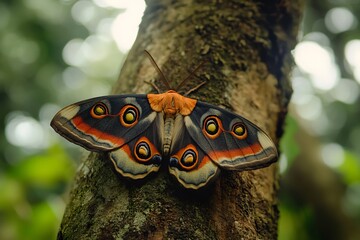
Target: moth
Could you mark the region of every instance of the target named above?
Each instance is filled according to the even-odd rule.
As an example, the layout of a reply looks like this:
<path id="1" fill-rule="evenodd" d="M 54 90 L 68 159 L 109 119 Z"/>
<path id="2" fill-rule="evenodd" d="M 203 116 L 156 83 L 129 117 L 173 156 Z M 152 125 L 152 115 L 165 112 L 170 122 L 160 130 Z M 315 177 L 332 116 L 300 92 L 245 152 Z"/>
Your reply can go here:
<path id="1" fill-rule="evenodd" d="M 174 176 L 183 187 L 191 189 L 198 189 L 205 186 L 217 176 L 221 169 L 242 171 L 265 167 L 277 160 L 277 149 L 268 135 L 253 123 L 241 116 L 219 107 L 180 94 L 171 88 L 169 83 L 149 53 L 146 53 L 168 89 L 165 93 L 151 94 L 135 94 L 113 95 L 93 98 L 75 103 L 64 108 L 57 113 L 51 122 L 51 126 L 57 132 L 68 140 L 83 147 L 88 150 L 98 152 L 107 152 L 109 158 L 112 162 L 117 172 L 123 176 L 133 179 L 141 179 L 153 172 L 157 172 L 163 164 L 167 166 L 170 174 Z"/>

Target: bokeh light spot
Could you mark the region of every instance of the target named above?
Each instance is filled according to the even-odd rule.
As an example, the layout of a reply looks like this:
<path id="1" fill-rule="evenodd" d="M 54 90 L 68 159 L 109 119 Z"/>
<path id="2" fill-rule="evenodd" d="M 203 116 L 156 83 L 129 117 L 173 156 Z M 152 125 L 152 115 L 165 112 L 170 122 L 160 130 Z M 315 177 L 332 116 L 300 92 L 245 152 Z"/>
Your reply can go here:
<path id="1" fill-rule="evenodd" d="M 71 12 L 73 19 L 86 26 L 90 22 L 95 18 L 96 12 L 97 11 L 96 7 L 92 2 L 84 0 L 80 0 L 75 3 L 71 10 Z"/>
<path id="2" fill-rule="evenodd" d="M 287 170 L 288 166 L 288 160 L 285 154 L 281 154 L 279 160 L 279 169 L 280 173 L 284 173 Z"/>
<path id="3" fill-rule="evenodd" d="M 360 67 L 360 40 L 358 39 L 353 39 L 355 40 L 351 40 L 345 44 L 345 57 L 348 63 L 353 67 Z"/>
<path id="4" fill-rule="evenodd" d="M 340 145 L 336 143 L 328 143 L 321 148 L 321 156 L 324 163 L 328 166 L 334 168 L 339 167 L 344 161 L 344 151 L 341 145 Z"/>
<path id="5" fill-rule="evenodd" d="M 353 72 L 353 75 L 355 79 L 359 84 L 360 82 L 360 40 L 358 39 L 353 39 L 346 43 L 344 53 L 345 51 L 345 58 L 348 63 L 350 66 Z"/>
<path id="6" fill-rule="evenodd" d="M 67 67 L 63 72 L 63 79 L 66 86 L 70 89 L 75 89 L 84 86 L 86 78 L 85 74 L 78 68 L 72 67 Z"/>
<path id="7" fill-rule="evenodd" d="M 137 35 L 138 29 L 139 23 L 140 25 L 141 18 L 145 9 L 145 2 L 142 0 L 134 0 L 132 1 L 125 1 L 129 4 L 126 7 L 126 11 L 118 15 L 115 19 L 112 25 L 111 32 L 114 39 L 120 51 L 127 52 L 131 47 Z"/>
<path id="8" fill-rule="evenodd" d="M 301 102 L 297 102 L 297 107 L 296 109 L 299 115 L 303 118 L 309 120 L 313 120 L 319 117 L 322 112 L 322 105 L 321 101 L 317 96 L 313 95 L 308 95 L 303 97 Z"/>
<path id="9" fill-rule="evenodd" d="M 6 123 L 5 132 L 6 138 L 8 142 L 15 146 L 23 147 L 33 149 L 39 149 L 43 148 L 47 146 L 44 130 L 40 123 L 33 118 L 18 112 L 14 112 L 9 114 L 9 119 L 7 125 Z"/>
<path id="10" fill-rule="evenodd" d="M 329 90 L 335 86 L 339 79 L 340 74 L 338 67 L 334 61 L 334 57 L 332 52 L 328 49 L 315 42 L 311 41 L 304 41 L 299 43 L 296 47 L 294 51 L 294 55 L 295 61 L 298 67 L 302 70 L 310 75 L 310 78 L 314 86 L 315 87 L 322 90 Z"/>
<path id="11" fill-rule="evenodd" d="M 85 60 L 83 55 L 81 52 L 81 47 L 84 41 L 81 39 L 73 39 L 69 41 L 65 46 L 62 53 L 64 61 L 69 65 L 76 66 L 81 66 L 84 61 Z"/>
<path id="12" fill-rule="evenodd" d="M 333 98 L 344 103 L 349 104 L 353 104 L 358 99 L 360 91 L 359 86 L 355 81 L 348 79 L 341 79 L 336 86 L 332 89 L 330 93 Z"/>
<path id="13" fill-rule="evenodd" d="M 353 28 L 357 25 L 357 23 L 356 19 L 350 10 L 346 8 L 341 7 L 337 7 L 332 9 L 328 11 L 325 17 L 325 24 L 326 26 L 331 32 L 336 33 L 344 32 Z"/>

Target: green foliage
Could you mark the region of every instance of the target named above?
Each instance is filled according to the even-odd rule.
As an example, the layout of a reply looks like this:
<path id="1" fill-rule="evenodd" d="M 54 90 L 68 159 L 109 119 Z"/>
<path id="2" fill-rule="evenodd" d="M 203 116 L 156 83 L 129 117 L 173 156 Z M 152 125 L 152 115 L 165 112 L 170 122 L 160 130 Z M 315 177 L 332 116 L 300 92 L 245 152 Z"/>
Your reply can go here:
<path id="1" fill-rule="evenodd" d="M 122 55 L 116 48 L 115 42 L 110 40 L 110 32 L 104 32 L 119 11 L 113 8 L 101 8 L 91 1 L 63 0 L 59 1 L 51 0 L 47 1 L 36 0 L 32 1 L 0 1 L 0 99 L 2 107 L 0 111 L 0 183 L 0 240 L 25 239 L 55 239 L 65 205 L 63 195 L 75 173 L 75 160 L 68 155 L 70 144 L 65 144 L 49 127 L 50 120 L 61 106 L 95 95 L 109 93 L 109 83 L 116 80 Z M 71 50 L 67 57 L 77 58 L 77 65 L 71 65 L 64 59 L 66 46 L 74 39 L 88 49 L 82 53 Z M 85 22 L 87 16 L 91 16 L 91 22 Z M 77 153 L 76 160 L 81 157 Z M 90 48 L 95 46 L 96 41 L 96 49 Z"/>
<path id="2" fill-rule="evenodd" d="M 295 119 L 290 115 L 286 116 L 285 127 L 284 133 L 280 141 L 280 150 L 282 154 L 285 154 L 288 165 L 292 165 L 291 164 L 297 156 L 298 155 L 300 150 L 296 141 L 296 134 L 298 131 L 298 125 Z"/>
<path id="3" fill-rule="evenodd" d="M 300 207 L 292 205 L 286 202 L 282 202 L 279 208 L 280 212 L 279 227 L 279 239 L 294 239 L 301 240 L 316 239 L 317 233 L 315 228 L 314 230 L 314 217 L 311 208 L 307 207 Z"/>
<path id="4" fill-rule="evenodd" d="M 340 172 L 343 178 L 345 183 L 349 185 L 354 184 L 359 184 L 360 182 L 360 173 L 359 168 L 360 170 L 360 165 L 359 158 L 353 153 L 347 150 L 345 150 L 344 159 L 343 163 L 339 166 L 337 170 Z"/>
<path id="5" fill-rule="evenodd" d="M 27 157 L 23 160 L 14 168 L 9 170 L 9 174 L 20 181 L 25 185 L 33 186 L 44 189 L 51 188 L 55 185 L 62 184 L 62 182 L 66 182 L 70 179 L 73 174 L 74 164 L 63 149 L 59 145 L 55 145 L 48 148 L 45 152 L 30 156 Z"/>
<path id="6" fill-rule="evenodd" d="M 11 166 L 5 174 L 0 177 L 0 239 L 54 239 L 64 207 L 63 199 L 59 196 L 67 187 L 67 183 L 72 179 L 75 169 L 75 165 L 60 145 L 55 145 L 42 152 L 22 159 L 17 165 Z"/>

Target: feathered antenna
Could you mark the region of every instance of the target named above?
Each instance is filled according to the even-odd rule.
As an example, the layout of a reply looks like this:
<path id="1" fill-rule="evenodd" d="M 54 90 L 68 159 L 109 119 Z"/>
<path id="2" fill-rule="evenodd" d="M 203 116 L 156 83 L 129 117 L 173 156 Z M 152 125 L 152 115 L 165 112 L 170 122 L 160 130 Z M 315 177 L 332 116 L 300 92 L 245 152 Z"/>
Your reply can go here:
<path id="1" fill-rule="evenodd" d="M 144 50 L 145 53 L 150 60 L 152 64 L 157 71 L 160 76 L 161 79 L 169 91 L 171 88 L 169 82 L 165 76 L 162 72 L 161 69 L 160 69 L 151 55 L 147 50 Z"/>
<path id="2" fill-rule="evenodd" d="M 172 89 L 168 80 L 163 73 L 157 64 L 154 59 L 151 55 L 147 50 L 144 50 L 145 53 L 150 60 L 152 64 L 157 71 L 160 76 L 161 79 L 169 91 L 170 90 Z M 172 90 L 179 91 L 188 80 L 195 75 L 195 72 L 199 70 L 202 66 L 204 63 L 205 62 L 201 62 L 194 70 L 191 71 L 185 79 L 181 81 L 179 85 L 174 89 Z M 191 89 L 187 92 L 186 91 L 185 96 L 196 90 L 206 83 L 206 81 L 204 81 L 197 86 Z M 155 84 L 151 83 L 150 84 L 160 93 L 160 91 L 158 87 Z"/>
<path id="3" fill-rule="evenodd" d="M 205 62 L 201 62 L 196 68 L 189 73 L 187 77 L 183 80 L 182 81 L 175 89 L 177 91 L 179 91 L 184 84 L 192 77 L 194 76 L 196 71 L 197 71 L 201 68 L 204 63 Z M 201 85 L 195 88 L 197 89 L 205 83 L 201 83 L 203 84 L 199 84 Z"/>

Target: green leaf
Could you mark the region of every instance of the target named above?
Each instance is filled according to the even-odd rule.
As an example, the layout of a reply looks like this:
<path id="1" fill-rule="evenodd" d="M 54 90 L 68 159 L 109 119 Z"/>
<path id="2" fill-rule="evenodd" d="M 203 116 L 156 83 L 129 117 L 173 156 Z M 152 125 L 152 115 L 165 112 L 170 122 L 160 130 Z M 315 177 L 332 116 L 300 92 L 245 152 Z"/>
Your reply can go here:
<path id="1" fill-rule="evenodd" d="M 34 155 L 20 162 L 20 163 L 12 172 L 16 177 L 27 185 L 34 185 L 47 188 L 62 182 L 67 182 L 73 176 L 75 169 L 75 165 L 66 153 L 64 149 L 58 145 L 54 145 L 41 154 Z"/>
<path id="2" fill-rule="evenodd" d="M 280 149 L 283 154 L 285 154 L 289 166 L 291 164 L 300 151 L 297 143 L 295 140 L 295 136 L 298 130 L 298 125 L 296 121 L 292 116 L 288 115 L 287 116 L 285 122 L 285 126 L 284 133 L 280 141 Z"/>
<path id="3" fill-rule="evenodd" d="M 344 149 L 344 162 L 338 167 L 338 171 L 343 175 L 344 181 L 348 184 L 359 183 L 360 181 L 360 170 L 359 172 L 360 166 L 360 159 L 354 154 L 348 150 Z"/>

